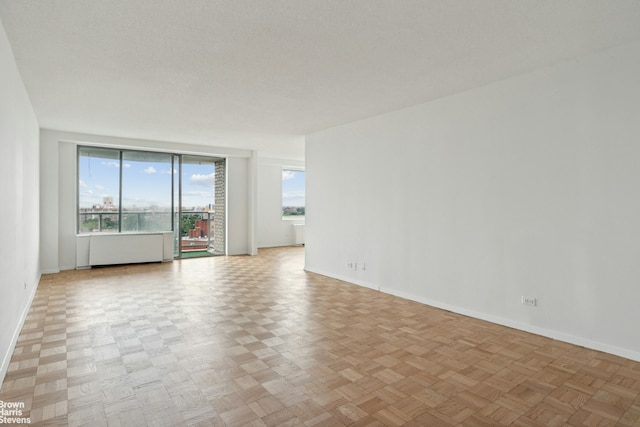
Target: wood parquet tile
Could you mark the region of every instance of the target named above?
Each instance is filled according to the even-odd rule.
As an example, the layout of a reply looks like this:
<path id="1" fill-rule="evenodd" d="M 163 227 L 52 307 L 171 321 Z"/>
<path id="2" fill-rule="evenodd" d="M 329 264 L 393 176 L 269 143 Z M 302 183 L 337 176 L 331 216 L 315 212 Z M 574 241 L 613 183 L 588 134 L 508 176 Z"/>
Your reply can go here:
<path id="1" fill-rule="evenodd" d="M 0 391 L 2 402 L 24 402 L 23 417 L 31 417 L 31 425 L 76 426 L 456 426 L 640 426 L 640 363 L 451 313 L 303 271 L 303 248 L 261 249 L 259 256 L 192 259 L 170 263 L 108 267 L 43 276 Z"/>

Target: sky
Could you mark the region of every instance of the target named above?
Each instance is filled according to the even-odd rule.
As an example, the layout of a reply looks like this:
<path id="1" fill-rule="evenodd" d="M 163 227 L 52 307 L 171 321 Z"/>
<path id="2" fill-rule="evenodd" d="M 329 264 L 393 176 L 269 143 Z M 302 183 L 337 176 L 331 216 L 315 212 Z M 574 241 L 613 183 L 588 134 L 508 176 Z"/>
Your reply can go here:
<path id="1" fill-rule="evenodd" d="M 282 202 L 283 206 L 301 207 L 305 205 L 305 172 L 297 170 L 289 170 L 283 169 L 282 174 L 283 200 Z"/>
<path id="2" fill-rule="evenodd" d="M 123 158 L 123 208 L 128 209 L 147 209 L 153 207 L 168 210 L 171 206 L 171 183 L 172 173 L 170 159 L 172 155 L 159 153 L 143 153 L 149 160 L 132 159 Z M 100 150 L 95 150 L 92 156 L 81 155 L 79 162 L 79 208 L 90 208 L 95 205 L 103 205 L 103 197 L 112 197 L 114 206 L 118 205 L 119 193 L 119 160 L 108 156 L 118 152 L 113 150 L 96 153 Z M 201 164 L 182 164 L 182 207 L 188 210 L 205 208 L 214 203 L 215 167 L 210 163 Z M 283 206 L 305 206 L 305 172 L 297 170 L 282 170 Z M 141 153 L 132 153 L 131 156 L 140 157 Z M 124 152 L 125 157 L 130 152 Z"/>
<path id="3" fill-rule="evenodd" d="M 123 159 L 123 207 L 129 209 L 144 209 L 154 207 L 167 209 L 171 207 L 171 183 L 172 173 L 169 155 L 158 155 L 167 159 L 163 162 L 160 158 L 149 161 L 129 160 Z M 79 200 L 81 208 L 89 208 L 97 204 L 102 205 L 104 196 L 113 197 L 114 206 L 118 206 L 119 188 L 119 160 L 113 159 L 81 156 L 79 168 Z M 185 209 L 204 208 L 214 203 L 215 168 L 213 164 L 184 164 L 182 170 L 182 205 Z"/>

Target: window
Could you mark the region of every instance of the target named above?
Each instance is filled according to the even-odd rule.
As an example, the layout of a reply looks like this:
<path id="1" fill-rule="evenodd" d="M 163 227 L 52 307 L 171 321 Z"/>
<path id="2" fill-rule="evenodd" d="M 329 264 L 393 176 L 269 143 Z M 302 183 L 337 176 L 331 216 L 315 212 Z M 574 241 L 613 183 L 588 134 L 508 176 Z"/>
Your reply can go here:
<path id="1" fill-rule="evenodd" d="M 172 191 L 172 154 L 128 151 L 122 151 L 122 223 L 121 229 L 128 232 L 145 231 L 168 231 L 172 229 L 171 223 Z"/>
<path id="2" fill-rule="evenodd" d="M 300 217 L 305 215 L 305 173 L 303 170 L 289 169 L 282 169 L 282 215 L 284 219 L 292 219 L 296 217 Z"/>
<path id="3" fill-rule="evenodd" d="M 151 232 L 172 230 L 172 184 L 174 155 L 170 154 L 132 151 L 90 147 L 78 147 L 78 231 L 82 233 L 91 232 Z"/>
<path id="4" fill-rule="evenodd" d="M 80 147 L 78 153 L 78 201 L 79 205 L 78 212 L 78 227 L 80 232 L 119 232 L 120 215 L 119 210 L 120 188 L 120 152 L 116 150 Z"/>
<path id="5" fill-rule="evenodd" d="M 226 189 L 226 159 L 199 155 L 154 152 L 96 147 L 79 147 L 77 152 L 78 178 L 77 185 L 78 233 L 126 233 L 174 232 L 174 257 L 192 257 L 222 255 L 226 253 L 225 205 Z"/>

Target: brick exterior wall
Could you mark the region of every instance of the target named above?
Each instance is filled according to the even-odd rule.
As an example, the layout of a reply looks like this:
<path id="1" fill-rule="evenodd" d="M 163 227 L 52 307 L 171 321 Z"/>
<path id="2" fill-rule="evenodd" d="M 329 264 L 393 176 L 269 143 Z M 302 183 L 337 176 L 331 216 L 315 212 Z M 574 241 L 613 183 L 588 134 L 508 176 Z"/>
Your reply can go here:
<path id="1" fill-rule="evenodd" d="M 213 246 L 214 254 L 219 255 L 225 255 L 226 239 L 226 229 L 225 216 L 226 208 L 225 204 L 226 196 L 226 159 L 223 159 L 215 162 L 215 204 L 214 223 Z"/>

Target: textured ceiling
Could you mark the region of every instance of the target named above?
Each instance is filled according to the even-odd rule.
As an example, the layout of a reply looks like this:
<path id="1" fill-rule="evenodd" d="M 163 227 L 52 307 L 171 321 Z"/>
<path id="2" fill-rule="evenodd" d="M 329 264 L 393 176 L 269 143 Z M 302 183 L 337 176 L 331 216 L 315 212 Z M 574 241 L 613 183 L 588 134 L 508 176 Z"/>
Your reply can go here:
<path id="1" fill-rule="evenodd" d="M 304 134 L 466 90 L 640 38 L 640 0 L 491 0 L 272 0 L 0 0 L 0 15 L 41 127 L 109 135 L 201 143 L 259 149 L 266 154 L 300 158 L 303 152 Z"/>

